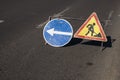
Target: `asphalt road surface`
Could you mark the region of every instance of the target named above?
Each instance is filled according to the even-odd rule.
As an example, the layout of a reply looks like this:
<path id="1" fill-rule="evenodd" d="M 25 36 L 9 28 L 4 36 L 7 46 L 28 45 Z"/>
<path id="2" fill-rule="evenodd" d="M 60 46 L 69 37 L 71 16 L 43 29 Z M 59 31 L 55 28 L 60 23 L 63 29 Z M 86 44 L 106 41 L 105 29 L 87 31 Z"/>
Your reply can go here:
<path id="1" fill-rule="evenodd" d="M 10 0 L 8 1 L 4 0 L 0 2 L 0 80 L 120 80 L 120 0 L 19 0 L 21 1 L 14 0 Z M 65 46 L 60 48 L 56 48 L 52 47 L 49 45 L 45 45 L 45 42 L 43 38 L 43 32 L 44 24 L 48 21 L 48 17 L 51 16 L 59 16 L 61 15 L 65 17 L 66 17 L 80 18 L 84 20 L 74 20 L 70 19 L 68 20 L 72 25 L 75 33 L 77 30 L 89 16 L 92 12 L 96 12 L 103 26 L 108 39 L 108 42 L 104 43 L 104 44 L 101 52 L 101 42 L 94 41 L 88 40 L 77 39 L 73 38 L 69 44 Z"/>

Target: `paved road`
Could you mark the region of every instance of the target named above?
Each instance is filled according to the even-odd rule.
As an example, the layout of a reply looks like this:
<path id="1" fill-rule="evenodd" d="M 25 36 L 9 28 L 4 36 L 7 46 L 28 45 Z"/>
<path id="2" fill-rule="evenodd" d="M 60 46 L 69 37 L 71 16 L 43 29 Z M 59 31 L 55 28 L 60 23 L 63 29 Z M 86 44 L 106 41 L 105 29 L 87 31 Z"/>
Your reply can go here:
<path id="1" fill-rule="evenodd" d="M 25 0 L 17 1 L 13 0 L 11 1 L 4 1 L 0 2 L 0 80 L 119 80 L 120 76 L 120 53 L 120 26 L 119 28 L 120 20 L 120 1 L 118 0 L 71 0 L 67 1 L 63 0 Z M 77 18 L 87 19 L 88 17 L 92 12 L 96 12 L 98 15 L 101 21 L 106 33 L 108 38 L 108 42 L 104 44 L 104 50 L 100 52 L 100 42 L 86 40 L 78 39 L 72 39 L 72 40 L 67 46 L 60 48 L 55 48 L 45 44 L 42 34 L 43 27 L 44 23 L 48 20 L 49 15 L 59 16 L 59 15 Z M 84 21 L 74 20 L 67 20 L 73 25 L 74 33 L 81 26 Z M 106 22 L 103 20 L 109 20 L 107 19 L 111 20 L 110 22 Z"/>

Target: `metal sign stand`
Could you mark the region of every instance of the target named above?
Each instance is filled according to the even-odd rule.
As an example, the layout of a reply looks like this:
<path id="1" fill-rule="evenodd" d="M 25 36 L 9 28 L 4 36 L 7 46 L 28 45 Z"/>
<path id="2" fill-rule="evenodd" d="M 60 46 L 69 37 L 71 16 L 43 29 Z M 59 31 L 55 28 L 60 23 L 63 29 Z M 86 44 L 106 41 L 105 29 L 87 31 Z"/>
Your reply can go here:
<path id="1" fill-rule="evenodd" d="M 101 42 L 101 46 L 100 51 L 103 51 L 104 43 L 105 42 Z"/>
<path id="2" fill-rule="evenodd" d="M 105 32 L 108 25 L 111 20 L 109 19 L 112 18 L 108 16 L 108 20 L 104 20 L 105 24 L 104 26 L 103 24 L 103 28 L 104 32 Z M 99 50 L 103 51 L 104 43 L 105 42 L 101 42 L 101 49 Z"/>

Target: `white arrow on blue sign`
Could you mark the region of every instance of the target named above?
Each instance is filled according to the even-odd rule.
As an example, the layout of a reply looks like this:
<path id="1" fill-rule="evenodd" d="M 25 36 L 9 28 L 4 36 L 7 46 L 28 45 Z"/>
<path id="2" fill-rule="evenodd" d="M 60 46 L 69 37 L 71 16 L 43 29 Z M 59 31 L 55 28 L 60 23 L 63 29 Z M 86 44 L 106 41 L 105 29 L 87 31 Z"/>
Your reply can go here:
<path id="1" fill-rule="evenodd" d="M 43 35 L 46 42 L 50 45 L 54 47 L 60 47 L 64 46 L 69 43 L 72 38 L 73 34 L 73 30 L 71 25 L 67 20 L 63 19 L 54 19 L 50 21 L 45 25 L 45 26 L 43 30 Z"/>

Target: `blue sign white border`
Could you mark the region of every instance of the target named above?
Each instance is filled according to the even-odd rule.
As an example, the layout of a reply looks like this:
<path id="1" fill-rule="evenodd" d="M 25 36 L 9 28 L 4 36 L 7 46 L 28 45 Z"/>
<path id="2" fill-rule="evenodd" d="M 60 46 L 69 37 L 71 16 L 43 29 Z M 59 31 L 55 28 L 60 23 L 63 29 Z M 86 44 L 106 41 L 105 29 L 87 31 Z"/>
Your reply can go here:
<path id="1" fill-rule="evenodd" d="M 66 45 L 70 42 L 73 37 L 73 28 L 71 24 L 66 20 L 64 19 L 57 18 L 50 20 L 44 27 L 43 32 L 43 36 L 46 43 L 54 47 L 62 47 Z M 64 45 L 61 45 L 57 46 L 59 45 L 54 45 L 50 43 L 46 40 L 45 35 L 44 37 L 45 27 L 51 22 L 55 20 L 62 20 L 66 22 L 66 24 L 67 22 L 70 27 L 72 31 L 71 33 L 72 33 L 71 37 L 69 39 Z"/>

